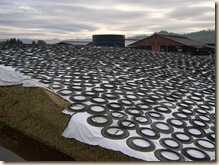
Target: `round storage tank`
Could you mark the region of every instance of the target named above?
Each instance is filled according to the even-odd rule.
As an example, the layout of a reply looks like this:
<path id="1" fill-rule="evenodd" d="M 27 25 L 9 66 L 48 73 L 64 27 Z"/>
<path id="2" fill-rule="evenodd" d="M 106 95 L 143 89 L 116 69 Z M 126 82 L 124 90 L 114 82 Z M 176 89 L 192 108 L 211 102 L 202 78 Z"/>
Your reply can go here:
<path id="1" fill-rule="evenodd" d="M 125 35 L 121 35 L 109 34 L 105 34 L 103 35 L 93 35 L 93 37 L 92 35 L 93 41 L 92 45 L 95 46 L 105 46 L 120 47 L 125 47 Z"/>

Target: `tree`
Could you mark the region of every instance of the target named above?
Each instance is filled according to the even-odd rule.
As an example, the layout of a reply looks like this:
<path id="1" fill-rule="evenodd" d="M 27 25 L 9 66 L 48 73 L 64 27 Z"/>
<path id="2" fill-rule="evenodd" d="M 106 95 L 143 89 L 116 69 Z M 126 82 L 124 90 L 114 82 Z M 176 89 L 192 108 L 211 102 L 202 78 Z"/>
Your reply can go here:
<path id="1" fill-rule="evenodd" d="M 16 38 L 13 38 L 12 41 L 12 43 L 16 43 L 17 42 Z"/>
<path id="2" fill-rule="evenodd" d="M 9 43 L 13 43 L 13 39 L 11 38 L 9 42 Z"/>
<path id="3" fill-rule="evenodd" d="M 157 32 L 160 34 L 168 34 L 168 32 L 164 30 L 159 31 L 161 32 Z"/>
<path id="4" fill-rule="evenodd" d="M 45 45 L 46 43 L 46 42 L 42 40 L 38 40 L 37 44 L 41 45 Z"/>
<path id="5" fill-rule="evenodd" d="M 22 41 L 19 39 L 17 39 L 17 43 L 20 44 L 22 44 Z"/>
<path id="6" fill-rule="evenodd" d="M 33 39 L 32 44 L 36 44 L 36 43 Z"/>

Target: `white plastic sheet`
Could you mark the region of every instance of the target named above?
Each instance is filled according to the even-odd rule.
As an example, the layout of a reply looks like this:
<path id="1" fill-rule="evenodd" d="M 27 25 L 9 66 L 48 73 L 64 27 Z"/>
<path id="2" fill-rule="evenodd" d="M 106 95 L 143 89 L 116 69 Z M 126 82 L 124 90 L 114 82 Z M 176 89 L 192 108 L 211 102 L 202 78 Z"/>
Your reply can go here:
<path id="1" fill-rule="evenodd" d="M 101 132 L 101 128 L 92 126 L 86 122 L 87 118 L 91 115 L 85 112 L 83 113 L 78 113 L 72 116 L 70 121 L 68 125 L 62 135 L 65 137 L 70 138 L 74 138 L 84 143 L 86 143 L 92 145 L 98 145 L 108 149 L 111 149 L 116 151 L 120 151 L 130 156 L 141 159 L 149 161 L 158 161 L 152 152 L 146 152 L 148 153 L 136 151 L 128 147 L 126 143 L 126 139 L 116 140 L 109 139 L 102 136 Z M 136 136 L 135 130 L 131 130 L 133 131 L 128 131 L 130 132 L 130 136 Z M 158 141 L 157 146 L 159 149 L 159 143 Z"/>
<path id="2" fill-rule="evenodd" d="M 6 66 L 0 65 L 0 86 L 4 86 L 17 85 L 21 84 L 26 87 L 45 87 L 44 85 L 39 82 L 34 80 L 31 78 L 27 76 L 25 76 L 17 71 L 15 71 L 15 69 L 9 66 Z"/>
<path id="3" fill-rule="evenodd" d="M 127 155 L 144 160 L 149 161 L 160 161 L 155 157 L 154 152 L 140 152 L 132 149 L 127 146 L 126 141 L 129 137 L 139 136 L 135 130 L 129 130 L 130 136 L 125 139 L 119 140 L 115 140 L 106 138 L 102 136 L 100 127 L 95 127 L 87 123 L 87 118 L 91 115 L 86 112 L 80 113 L 73 113 L 63 109 L 63 113 L 70 115 L 72 115 L 71 119 L 68 124 L 62 135 L 63 137 L 70 138 L 74 138 L 81 142 L 86 143 L 92 145 L 98 145 L 113 150 L 122 152 Z M 0 86 L 16 85 L 21 84 L 27 87 L 43 87 L 55 93 L 55 90 L 52 90 L 37 80 L 35 80 L 18 72 L 13 68 L 9 66 L 4 66 L 0 65 Z M 156 151 L 158 149 L 163 149 L 159 142 L 159 139 L 152 141 L 156 147 Z M 211 159 L 215 159 L 215 152 L 211 152 L 205 151 L 211 158 Z M 161 134 L 161 138 L 171 138 L 171 134 Z M 197 147 L 192 143 L 190 144 L 183 144 L 184 147 Z M 171 114 L 166 114 L 165 116 L 164 123 L 167 119 L 172 117 Z M 183 130 L 174 128 L 176 133 L 178 131 L 183 132 Z M 69 101 L 68 97 L 62 96 L 61 97 Z M 185 157 L 186 162 L 190 160 Z M 191 124 L 186 120 L 187 125 Z M 209 126 L 213 126 L 213 124 L 209 124 Z M 205 139 L 207 138 L 202 138 Z"/>

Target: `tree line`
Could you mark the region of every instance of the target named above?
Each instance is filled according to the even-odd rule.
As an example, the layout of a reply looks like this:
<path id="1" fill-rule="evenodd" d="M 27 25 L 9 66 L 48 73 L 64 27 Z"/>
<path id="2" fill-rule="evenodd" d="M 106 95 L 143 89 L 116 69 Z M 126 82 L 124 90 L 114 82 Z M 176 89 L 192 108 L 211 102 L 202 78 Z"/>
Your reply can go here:
<path id="1" fill-rule="evenodd" d="M 196 32 L 186 33 L 182 34 L 170 32 L 164 31 L 166 30 L 162 30 L 159 32 L 156 33 L 161 34 L 177 35 L 187 37 L 194 40 L 204 43 L 215 43 L 215 35 L 216 37 L 215 32 L 215 30 L 213 29 L 209 29 L 207 30 L 203 30 Z M 135 35 L 131 37 L 128 38 L 130 39 L 143 39 L 151 35 L 143 34 L 138 34 L 136 35 Z"/>
<path id="2" fill-rule="evenodd" d="M 12 38 L 11 39 L 7 39 L 6 43 L 9 44 L 23 44 L 23 43 L 20 39 Z M 32 42 L 32 44 L 45 45 L 46 43 L 46 42 L 42 40 L 38 40 L 37 43 L 34 39 Z"/>
<path id="3" fill-rule="evenodd" d="M 13 44 L 23 44 L 23 43 L 20 39 L 12 38 L 10 40 L 9 38 L 6 42 L 6 43 Z"/>

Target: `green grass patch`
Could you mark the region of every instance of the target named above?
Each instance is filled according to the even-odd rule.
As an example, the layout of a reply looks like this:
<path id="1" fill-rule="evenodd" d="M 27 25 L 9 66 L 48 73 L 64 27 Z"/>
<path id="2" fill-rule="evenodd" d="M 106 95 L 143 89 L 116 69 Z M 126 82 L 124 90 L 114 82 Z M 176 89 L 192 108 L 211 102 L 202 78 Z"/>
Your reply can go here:
<path id="1" fill-rule="evenodd" d="M 70 116 L 66 115 L 61 112 L 69 103 L 58 96 L 42 88 L 34 87 L 11 86 L 9 87 L 0 87 L 0 128 L 5 125 L 10 127 L 22 133 L 27 136 L 32 138 L 40 142 L 73 158 L 77 161 L 140 161 L 140 160 L 127 156 L 120 152 L 114 151 L 97 146 L 93 146 L 86 144 L 80 142 L 74 139 L 67 139 L 61 136 L 61 135 L 65 128 Z"/>

